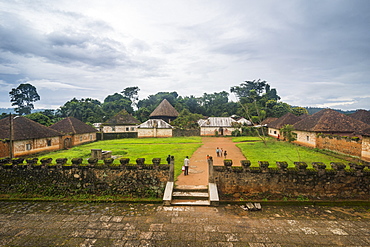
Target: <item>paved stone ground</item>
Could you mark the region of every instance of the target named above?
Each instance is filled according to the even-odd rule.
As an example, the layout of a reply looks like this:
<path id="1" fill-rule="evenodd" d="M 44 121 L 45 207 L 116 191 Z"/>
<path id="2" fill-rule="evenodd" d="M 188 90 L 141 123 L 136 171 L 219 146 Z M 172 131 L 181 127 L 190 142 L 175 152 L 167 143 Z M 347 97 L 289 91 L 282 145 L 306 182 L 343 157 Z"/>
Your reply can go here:
<path id="1" fill-rule="evenodd" d="M 263 247 L 292 246 L 370 246 L 370 207 L 278 206 L 263 206 L 263 211 L 253 212 L 244 211 L 239 205 L 228 205 L 217 207 L 164 207 L 158 204 L 98 203 L 27 202 L 0 202 L 0 246 L 213 246 L 240 246 Z"/>

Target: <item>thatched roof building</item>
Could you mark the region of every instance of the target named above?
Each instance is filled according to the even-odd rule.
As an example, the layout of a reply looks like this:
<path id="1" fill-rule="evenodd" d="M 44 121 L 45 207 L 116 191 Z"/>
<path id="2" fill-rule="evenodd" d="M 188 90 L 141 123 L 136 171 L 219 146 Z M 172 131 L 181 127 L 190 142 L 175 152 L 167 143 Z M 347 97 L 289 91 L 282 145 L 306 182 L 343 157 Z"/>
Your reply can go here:
<path id="1" fill-rule="evenodd" d="M 279 118 L 274 121 L 273 121 L 266 125 L 270 128 L 279 129 L 283 127 L 288 124 L 292 125 L 300 121 L 301 119 L 297 116 L 289 112 L 283 116 Z"/>
<path id="2" fill-rule="evenodd" d="M 370 111 L 362 110 L 357 110 L 355 113 L 348 115 L 353 118 L 361 121 L 367 124 L 370 124 Z"/>
<path id="3" fill-rule="evenodd" d="M 314 132 L 329 133 L 345 133 L 349 134 L 357 132 L 360 132 L 365 129 L 369 127 L 369 125 L 363 122 L 331 109 L 324 109 L 294 124 L 294 128 L 297 130 Z"/>
<path id="4" fill-rule="evenodd" d="M 55 130 L 40 124 L 25 117 L 17 116 L 13 116 L 13 140 L 15 141 L 19 140 L 38 139 L 62 136 L 63 134 Z M 0 120 L 0 139 L 10 139 L 10 116 Z"/>
<path id="5" fill-rule="evenodd" d="M 98 131 L 93 127 L 89 125 L 88 125 L 81 121 L 73 117 L 68 117 L 50 126 L 51 129 L 61 132 L 61 133 L 69 135 L 74 134 L 94 133 Z"/>
<path id="6" fill-rule="evenodd" d="M 149 118 L 152 119 L 161 119 L 169 123 L 178 117 L 179 114 L 177 110 L 165 99 L 164 99 L 150 115 Z"/>

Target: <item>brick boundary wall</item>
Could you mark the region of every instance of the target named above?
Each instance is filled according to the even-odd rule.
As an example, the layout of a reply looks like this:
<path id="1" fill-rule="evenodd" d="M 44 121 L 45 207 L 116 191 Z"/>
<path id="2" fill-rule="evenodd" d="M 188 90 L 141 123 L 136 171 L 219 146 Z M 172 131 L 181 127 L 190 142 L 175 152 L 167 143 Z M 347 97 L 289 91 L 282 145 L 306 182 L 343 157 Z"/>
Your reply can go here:
<path id="1" fill-rule="evenodd" d="M 362 144 L 361 140 L 358 141 L 343 137 L 338 137 L 322 136 L 318 135 L 316 140 L 317 142 L 316 148 L 320 149 L 329 150 L 340 153 L 353 156 L 360 157 L 361 157 L 362 145 Z"/>
<path id="2" fill-rule="evenodd" d="M 370 199 L 370 172 L 368 169 L 364 170 L 365 166 L 357 164 L 350 164 L 351 169 L 345 169 L 346 165 L 342 163 L 332 163 L 332 169 L 327 169 L 325 164 L 318 162 L 312 163 L 315 168 L 307 169 L 307 165 L 303 162 L 295 162 L 296 168 L 287 168 L 288 164 L 285 162 L 278 162 L 278 168 L 268 168 L 268 162 L 260 162 L 259 167 L 250 167 L 250 162 L 241 166 L 214 166 L 213 171 L 214 180 L 218 187 L 221 197 L 227 195 L 233 195 L 237 197 L 242 194 L 250 196 L 266 193 L 267 194 L 279 197 L 290 196 L 304 196 L 316 199 Z"/>
<path id="3" fill-rule="evenodd" d="M 4 194 L 17 193 L 23 193 L 33 195 L 51 196 L 66 195 L 71 196 L 84 194 L 107 195 L 116 195 L 138 197 L 151 197 L 162 198 L 165 187 L 169 177 L 170 166 L 166 164 L 133 165 L 129 164 L 109 167 L 105 165 L 101 165 L 95 167 L 79 165 L 54 165 L 50 164 L 46 165 L 34 164 L 33 165 L 21 163 L 22 164 L 1 164 L 0 169 L 0 193 Z"/>

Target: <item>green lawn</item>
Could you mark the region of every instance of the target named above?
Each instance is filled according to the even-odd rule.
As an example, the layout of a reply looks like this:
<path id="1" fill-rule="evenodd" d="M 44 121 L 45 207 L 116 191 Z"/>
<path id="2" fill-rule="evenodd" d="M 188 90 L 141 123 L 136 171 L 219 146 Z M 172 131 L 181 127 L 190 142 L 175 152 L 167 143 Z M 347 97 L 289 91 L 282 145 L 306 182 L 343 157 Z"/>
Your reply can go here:
<path id="1" fill-rule="evenodd" d="M 146 158 L 146 164 L 151 164 L 153 158 L 162 158 L 161 164 L 165 164 L 167 155 L 171 155 L 175 157 L 175 178 L 181 173 L 181 166 L 186 155 L 190 157 L 195 150 L 202 145 L 201 141 L 201 137 L 174 137 L 172 138 L 145 138 L 141 139 L 137 138 L 120 139 L 114 140 L 99 141 L 83 145 L 74 147 L 68 150 L 64 150 L 48 153 L 42 156 L 38 157 L 40 159 L 46 157 L 53 158 L 53 162 L 58 158 L 68 158 L 69 162 L 73 158 L 84 158 L 83 164 L 87 164 L 87 160 L 91 155 L 91 149 L 99 149 L 112 151 L 112 154 L 116 159 L 113 164 L 119 164 L 119 158 L 123 157 L 130 158 L 130 163 L 135 163 L 137 158 Z"/>
<path id="2" fill-rule="evenodd" d="M 276 161 L 285 161 L 289 163 L 289 167 L 294 167 L 294 162 L 306 162 L 310 167 L 312 162 L 322 162 L 330 168 L 330 162 L 343 162 L 347 165 L 348 161 L 323 154 L 312 149 L 300 146 L 295 145 L 290 143 L 281 141 L 277 141 L 273 138 L 269 138 L 266 146 L 257 136 L 256 142 L 250 142 L 249 137 L 238 137 L 233 139 L 234 142 L 240 142 L 235 144 L 240 148 L 246 158 L 252 162 L 252 166 L 258 167 L 258 161 L 267 161 L 270 163 L 270 167 L 276 167 Z"/>

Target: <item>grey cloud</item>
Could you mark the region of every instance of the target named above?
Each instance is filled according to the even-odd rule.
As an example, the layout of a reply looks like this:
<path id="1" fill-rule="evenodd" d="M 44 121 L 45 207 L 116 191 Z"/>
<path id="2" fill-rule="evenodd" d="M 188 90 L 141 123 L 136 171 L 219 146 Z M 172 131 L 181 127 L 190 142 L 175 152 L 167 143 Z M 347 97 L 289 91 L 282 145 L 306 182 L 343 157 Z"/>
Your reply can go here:
<path id="1" fill-rule="evenodd" d="M 8 25 L 0 25 L 0 36 L 2 40 L 0 47 L 1 50 L 25 56 L 33 56 L 46 58 L 52 63 L 57 63 L 70 64 L 73 66 L 77 62 L 91 66 L 114 67 L 118 66 L 137 67 L 140 65 L 130 58 L 127 53 L 126 48 L 123 44 L 114 40 L 108 38 L 100 37 L 98 31 L 91 29 L 77 32 L 72 29 L 75 27 L 70 27 L 71 30 L 58 31 L 48 34 L 43 34 L 31 27 L 30 24 L 24 21 L 19 17 L 5 13 L 1 13 L 6 15 Z"/>

